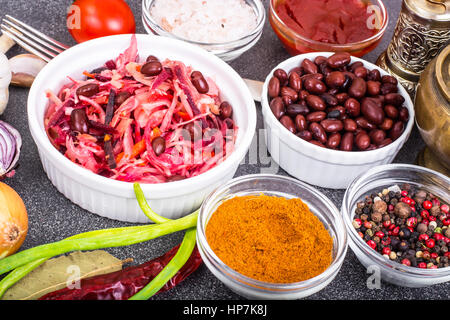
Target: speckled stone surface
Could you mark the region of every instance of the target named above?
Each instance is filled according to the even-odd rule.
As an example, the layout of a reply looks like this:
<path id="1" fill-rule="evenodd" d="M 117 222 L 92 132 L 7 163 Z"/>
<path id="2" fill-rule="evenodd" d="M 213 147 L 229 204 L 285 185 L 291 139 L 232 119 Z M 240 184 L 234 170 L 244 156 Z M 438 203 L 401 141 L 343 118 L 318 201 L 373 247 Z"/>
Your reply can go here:
<path id="1" fill-rule="evenodd" d="M 10 100 L 7 111 L 0 118 L 12 124 L 21 132 L 24 142 L 18 170 L 14 178 L 5 181 L 22 196 L 28 209 L 29 217 L 29 231 L 23 249 L 61 239 L 77 233 L 104 228 L 124 226 L 128 224 L 103 218 L 82 209 L 68 200 L 56 190 L 47 177 L 42 168 L 35 145 L 29 133 L 26 110 L 28 89 L 12 87 L 10 93 Z M 368 290 L 366 283 L 368 275 L 351 250 L 349 250 L 343 266 L 335 280 L 327 288 L 308 298 L 313 299 L 449 299 L 450 287 L 449 283 L 426 288 L 414 289 L 399 287 L 383 283 L 380 289 Z M 62 42 L 73 45 L 74 42 L 65 28 L 65 12 L 71 1 L 17 0 L 0 0 L 0 19 L 7 13 L 28 23 Z M 289 56 L 266 21 L 262 38 L 252 49 L 230 64 L 242 77 L 260 80 L 264 80 L 270 70 Z M 158 295 L 154 299 L 242 299 L 229 290 L 202 265 L 198 271 L 186 280 L 183 284 L 168 292 Z M 182 234 L 178 233 L 145 243 L 124 248 L 116 248 L 108 251 L 122 259 L 132 257 L 136 263 L 142 263 L 165 252 L 181 241 Z M 369 61 L 374 62 L 378 56 L 387 46 L 391 39 L 401 4 L 400 0 L 386 0 L 391 23 L 380 46 L 364 58 Z M 394 161 L 401 163 L 414 163 L 416 157 L 424 144 L 415 128 L 410 138 Z M 128 1 L 136 17 L 137 33 L 145 33 L 141 20 L 141 1 Z M 320 189 L 340 208 L 344 190 L 332 190 Z M 244 165 L 240 166 L 236 176 L 260 172 L 260 165 Z M 24 51 L 17 46 L 8 52 L 9 57 Z M 262 128 L 262 114 L 258 103 L 258 129 Z M 281 169 L 277 174 L 286 175 Z"/>

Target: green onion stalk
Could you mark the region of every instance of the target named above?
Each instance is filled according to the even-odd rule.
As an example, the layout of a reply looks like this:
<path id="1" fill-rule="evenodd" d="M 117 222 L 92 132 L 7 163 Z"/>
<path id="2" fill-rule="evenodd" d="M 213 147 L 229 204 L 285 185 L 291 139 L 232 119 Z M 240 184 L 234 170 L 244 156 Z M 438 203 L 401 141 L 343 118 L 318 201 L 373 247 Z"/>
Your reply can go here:
<path id="1" fill-rule="evenodd" d="M 183 266 L 193 251 L 195 244 L 195 237 L 198 211 L 177 220 L 170 220 L 155 213 L 149 206 L 139 185 L 135 182 L 134 187 L 137 200 L 145 215 L 156 224 L 98 230 L 82 233 L 57 242 L 42 245 L 19 252 L 0 260 L 0 275 L 10 271 L 10 273 L 0 281 L 0 298 L 13 285 L 33 270 L 52 257 L 72 251 L 83 250 L 94 250 L 112 247 L 121 247 L 143 242 L 179 231 L 187 230 L 182 243 L 176 254 L 164 269 L 145 287 L 130 299 L 148 299 L 156 293 Z"/>

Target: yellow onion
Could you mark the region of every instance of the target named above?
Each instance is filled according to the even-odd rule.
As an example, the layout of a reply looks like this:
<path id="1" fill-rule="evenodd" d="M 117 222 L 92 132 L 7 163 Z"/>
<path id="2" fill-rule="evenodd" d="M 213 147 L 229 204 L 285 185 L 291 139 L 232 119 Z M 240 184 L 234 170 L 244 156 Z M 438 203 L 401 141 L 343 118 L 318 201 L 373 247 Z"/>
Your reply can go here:
<path id="1" fill-rule="evenodd" d="M 16 252 L 20 247 L 25 239 L 28 229 L 28 217 L 26 208 L 21 198 L 16 191 L 4 183 L 0 182 L 0 259 L 1 259 Z"/>

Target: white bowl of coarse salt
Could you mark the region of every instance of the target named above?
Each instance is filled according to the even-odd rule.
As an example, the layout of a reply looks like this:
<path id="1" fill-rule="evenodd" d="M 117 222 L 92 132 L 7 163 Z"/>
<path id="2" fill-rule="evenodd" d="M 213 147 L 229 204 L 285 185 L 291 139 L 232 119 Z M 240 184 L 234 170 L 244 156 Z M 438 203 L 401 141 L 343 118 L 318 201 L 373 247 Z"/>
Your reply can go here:
<path id="1" fill-rule="evenodd" d="M 143 0 L 142 17 L 144 26 L 148 33 L 175 38 L 200 46 L 226 61 L 233 60 L 252 47 L 260 39 L 265 19 L 265 9 L 261 0 L 152 0 Z"/>

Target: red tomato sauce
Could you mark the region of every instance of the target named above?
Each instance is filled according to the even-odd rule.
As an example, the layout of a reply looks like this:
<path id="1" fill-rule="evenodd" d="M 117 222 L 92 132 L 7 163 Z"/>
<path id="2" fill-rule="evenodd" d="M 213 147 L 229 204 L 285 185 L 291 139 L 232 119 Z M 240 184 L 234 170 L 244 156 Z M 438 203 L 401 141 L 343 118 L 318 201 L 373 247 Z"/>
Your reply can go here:
<path id="1" fill-rule="evenodd" d="M 326 43 L 341 44 L 355 43 L 369 38 L 377 33 L 378 29 L 369 29 L 367 23 L 371 14 L 367 12 L 368 3 L 360 0 L 285 0 L 278 3 L 275 10 L 280 19 L 290 28 L 299 34 L 313 40 Z"/>

